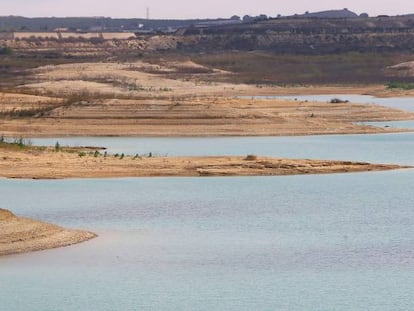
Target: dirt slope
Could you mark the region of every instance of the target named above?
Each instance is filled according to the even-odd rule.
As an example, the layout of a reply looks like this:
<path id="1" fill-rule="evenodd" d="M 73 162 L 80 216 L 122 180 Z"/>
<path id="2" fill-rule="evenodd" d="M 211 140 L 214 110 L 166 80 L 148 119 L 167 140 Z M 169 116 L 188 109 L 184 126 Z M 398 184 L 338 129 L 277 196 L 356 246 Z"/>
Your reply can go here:
<path id="1" fill-rule="evenodd" d="M 29 219 L 16 216 L 9 211 L 0 208 L 0 256 L 5 255 L 35 251 L 67 246 L 79 243 L 97 237 L 94 233 L 83 231 L 65 229 L 58 226 Z"/>

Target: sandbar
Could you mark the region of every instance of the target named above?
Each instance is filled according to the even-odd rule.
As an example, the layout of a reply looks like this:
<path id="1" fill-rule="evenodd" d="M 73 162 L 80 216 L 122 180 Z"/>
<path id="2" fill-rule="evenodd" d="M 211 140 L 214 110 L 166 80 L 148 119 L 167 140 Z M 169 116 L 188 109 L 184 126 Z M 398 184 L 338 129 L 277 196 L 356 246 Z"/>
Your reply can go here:
<path id="1" fill-rule="evenodd" d="M 24 253 L 33 251 L 37 251 L 55 248 L 67 246 L 83 242 L 96 237 L 96 234 L 86 231 L 66 229 L 55 225 L 21 217 L 16 216 L 8 210 L 0 209 L 0 256 L 14 254 Z"/>

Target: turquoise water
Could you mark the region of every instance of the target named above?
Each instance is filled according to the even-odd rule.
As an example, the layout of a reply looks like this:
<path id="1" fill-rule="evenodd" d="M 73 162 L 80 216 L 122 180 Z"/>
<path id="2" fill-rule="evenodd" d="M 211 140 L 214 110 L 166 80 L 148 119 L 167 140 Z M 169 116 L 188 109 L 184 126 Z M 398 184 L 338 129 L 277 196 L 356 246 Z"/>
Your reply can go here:
<path id="1" fill-rule="evenodd" d="M 0 310 L 301 310 L 413 310 L 412 289 L 414 285 L 414 198 L 412 192 L 414 169 L 388 172 L 276 177 L 222 178 L 154 178 L 44 181 L 38 180 L 0 180 L 2 207 L 12 209 L 16 214 L 43 220 L 69 227 L 84 228 L 97 232 L 100 237 L 89 242 L 67 248 L 0 258 Z M 245 151 L 286 156 L 375 160 L 379 162 L 414 164 L 413 133 L 386 135 L 360 135 L 272 138 L 192 139 L 101 139 L 110 145 L 126 151 L 144 142 L 152 148 L 161 145 L 160 152 L 201 154 L 207 150 L 213 154 Z"/>
<path id="2" fill-rule="evenodd" d="M 407 121 L 391 121 L 371 122 L 361 122 L 361 124 L 369 125 L 379 127 L 385 127 L 401 129 L 414 129 L 414 120 L 409 120 Z"/>
<path id="3" fill-rule="evenodd" d="M 411 298 L 414 285 L 414 217 L 412 189 L 414 174 L 412 170 L 390 172 L 302 176 L 239 178 L 171 178 L 41 181 L 23 180 L 0 180 L 2 206 L 11 207 L 17 214 L 45 220 L 67 226 L 88 228 L 99 233 L 98 239 L 72 247 L 16 256 L 0 258 L 0 294 L 1 310 L 265 310 L 413 310 L 414 303 Z"/>
<path id="4" fill-rule="evenodd" d="M 413 154 L 414 150 L 414 133 L 400 133 L 396 134 L 360 135 L 305 136 L 287 137 L 229 137 L 207 138 L 148 138 L 126 137 L 86 137 L 64 138 L 44 138 L 32 139 L 34 144 L 54 146 L 55 142 L 59 141 L 61 145 L 81 146 L 90 145 L 107 147 L 110 153 L 140 154 L 149 153 L 172 156 L 199 155 L 241 155 L 254 154 L 265 156 L 296 158 L 331 159 L 365 161 L 380 163 L 414 164 Z"/>
<path id="5" fill-rule="evenodd" d="M 414 266 L 414 169 L 385 172 L 277 177 L 173 178 L 76 179 L 56 181 L 0 179 L 1 207 L 12 209 L 16 214 L 51 222 L 64 226 L 91 230 L 99 234 L 98 239 L 66 248 L 0 258 L 0 310 L 64 311 L 69 310 L 223 310 L 413 310 Z M 177 155 L 192 155 L 251 154 L 300 158 L 338 159 L 414 165 L 414 132 L 399 134 L 292 137 L 194 138 L 98 138 L 94 137 L 34 139 L 35 144 L 54 145 L 57 139 L 63 145 L 94 145 L 109 147 L 108 152 L 129 154 L 146 153 Z"/>

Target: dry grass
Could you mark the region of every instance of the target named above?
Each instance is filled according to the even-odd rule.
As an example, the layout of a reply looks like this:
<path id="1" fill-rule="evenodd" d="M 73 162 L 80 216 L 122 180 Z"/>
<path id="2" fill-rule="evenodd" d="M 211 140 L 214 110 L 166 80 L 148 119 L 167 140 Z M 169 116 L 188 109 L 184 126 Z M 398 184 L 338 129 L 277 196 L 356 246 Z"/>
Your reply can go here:
<path id="1" fill-rule="evenodd" d="M 160 66 L 142 62 L 136 62 L 134 63 L 91 63 L 69 64 L 40 67 L 33 71 L 34 75 L 33 78 L 40 82 L 24 85 L 25 88 L 30 88 L 58 94 L 72 94 L 86 91 L 107 94 L 123 94 L 127 93 L 131 96 L 137 95 L 156 96 L 158 93 L 170 95 L 173 93 L 188 94 L 200 86 L 194 81 L 184 81 L 171 78 L 166 74 L 176 73 L 181 70 L 200 70 L 204 67 L 189 63 L 185 63 L 181 66 L 176 63 L 164 63 Z"/>
<path id="2" fill-rule="evenodd" d="M 236 81 L 240 83 L 277 85 L 342 84 L 352 85 L 356 83 L 363 84 L 384 84 L 391 80 L 392 71 L 383 71 L 389 66 L 412 60 L 412 55 L 408 54 L 388 53 L 361 53 L 355 52 L 334 54 L 316 55 L 273 54 L 269 52 L 254 51 L 250 52 L 238 52 L 226 52 L 193 56 L 194 61 L 203 65 L 218 68 L 235 73 L 235 75 L 229 76 L 223 81 Z"/>
<path id="3" fill-rule="evenodd" d="M 7 116 L 32 116 L 47 110 L 50 110 L 60 105 L 64 101 L 60 98 L 30 95 L 14 93 L 6 93 L 2 92 L 0 95 L 0 115 Z"/>

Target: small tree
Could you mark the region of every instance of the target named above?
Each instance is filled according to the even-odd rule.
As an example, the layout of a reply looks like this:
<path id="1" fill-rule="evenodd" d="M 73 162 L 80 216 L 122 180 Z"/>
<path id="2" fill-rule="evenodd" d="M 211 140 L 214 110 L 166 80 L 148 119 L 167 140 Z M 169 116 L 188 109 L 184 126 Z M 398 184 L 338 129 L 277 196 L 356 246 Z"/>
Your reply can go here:
<path id="1" fill-rule="evenodd" d="M 16 140 L 16 142 L 17 146 L 21 148 L 25 147 L 25 143 L 23 138 L 21 136 L 20 138 Z"/>
<path id="2" fill-rule="evenodd" d="M 0 47 L 0 55 L 12 55 L 13 53 L 13 49 L 11 47 L 7 46 L 2 46 L 4 47 Z"/>

